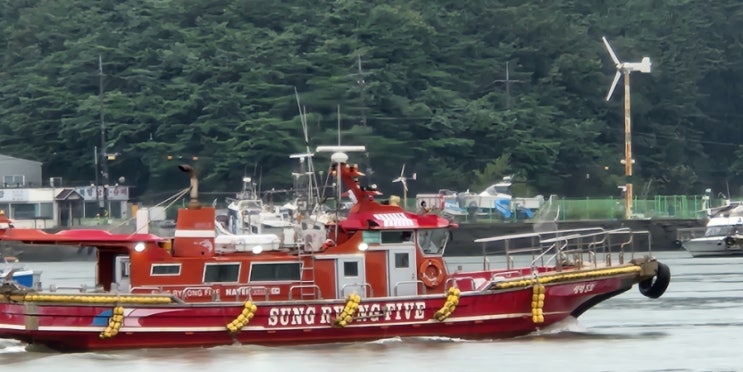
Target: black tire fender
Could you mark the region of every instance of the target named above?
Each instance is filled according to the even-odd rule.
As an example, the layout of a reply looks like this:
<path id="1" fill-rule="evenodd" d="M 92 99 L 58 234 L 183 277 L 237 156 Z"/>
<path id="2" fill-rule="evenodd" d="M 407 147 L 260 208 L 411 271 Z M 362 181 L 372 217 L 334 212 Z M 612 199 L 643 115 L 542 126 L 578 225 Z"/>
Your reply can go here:
<path id="1" fill-rule="evenodd" d="M 729 247 L 734 245 L 736 244 L 736 240 L 735 238 L 731 236 L 726 236 L 728 237 L 725 237 L 723 241 L 724 241 L 725 245 Z"/>
<path id="2" fill-rule="evenodd" d="M 670 268 L 666 265 L 658 261 L 658 269 L 655 277 L 641 281 L 638 285 L 640 291 L 645 297 L 656 299 L 662 296 L 665 292 L 670 282 L 671 276 Z"/>

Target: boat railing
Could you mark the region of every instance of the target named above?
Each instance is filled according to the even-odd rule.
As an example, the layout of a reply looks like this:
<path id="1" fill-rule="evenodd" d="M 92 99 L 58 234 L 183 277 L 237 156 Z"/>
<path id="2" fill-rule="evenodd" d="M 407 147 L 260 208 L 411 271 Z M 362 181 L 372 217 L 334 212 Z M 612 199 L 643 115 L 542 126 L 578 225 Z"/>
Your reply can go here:
<path id="1" fill-rule="evenodd" d="M 306 293 L 303 291 L 308 289 L 312 291 L 311 295 L 316 299 L 322 299 L 321 288 L 316 284 L 298 284 L 290 287 L 289 290 L 289 300 L 293 299 L 294 291 L 300 290 L 300 297 L 303 297 Z"/>
<path id="2" fill-rule="evenodd" d="M 573 254 L 573 262 L 565 261 L 573 266 L 582 267 L 585 262 L 584 255 L 588 255 L 588 261 L 596 268 L 599 264 L 598 258 L 603 254 L 603 266 L 612 266 L 613 262 L 612 257 L 614 250 L 614 246 L 618 247 L 617 252 L 620 264 L 624 263 L 624 253 L 627 246 L 631 247 L 634 234 L 650 234 L 646 231 L 633 231 L 628 228 L 619 228 L 600 233 L 596 233 L 582 236 L 582 238 L 590 237 L 591 241 L 586 241 L 580 242 L 570 249 L 563 250 L 562 254 Z M 616 242 L 615 236 L 627 236 L 626 240 Z M 562 256 L 561 259 L 567 258 Z"/>
<path id="3" fill-rule="evenodd" d="M 394 296 L 398 296 L 398 288 L 402 285 L 415 285 L 416 287 L 417 292 L 419 288 L 423 288 L 422 292 L 418 292 L 425 295 L 427 292 L 425 284 L 420 280 L 410 280 L 408 281 L 399 281 L 394 284 L 393 290 L 393 294 Z"/>
<path id="4" fill-rule="evenodd" d="M 580 234 L 565 236 L 564 244 L 547 262 L 555 261 L 558 270 L 562 270 L 563 264 L 570 264 L 582 267 L 585 261 L 582 255 L 587 254 L 589 259 L 588 261 L 595 266 L 598 264 L 596 254 L 599 249 L 606 251 L 608 244 L 609 246 L 610 236 L 614 231 L 623 232 L 629 232 L 629 229 L 621 228 L 623 229 L 604 231 L 597 231 Z M 571 263 L 565 259 L 569 254 L 573 254 L 575 261 Z M 570 245 L 570 240 L 575 240 L 575 244 Z M 533 268 L 536 262 L 532 262 Z"/>
<path id="5" fill-rule="evenodd" d="M 116 298 L 125 298 L 134 294 L 135 294 L 135 290 L 148 290 L 152 292 L 148 293 L 144 293 L 136 294 L 139 297 L 156 297 L 160 298 L 164 296 L 170 298 L 172 302 L 182 304 L 186 302 L 183 299 L 170 293 L 163 292 L 161 287 L 151 286 L 132 287 L 130 291 L 119 291 L 115 289 L 112 291 L 107 291 L 100 284 L 93 287 L 85 284 L 82 284 L 78 286 L 61 286 L 51 285 L 47 288 L 49 293 L 56 293 L 63 295 L 73 293 L 80 293 L 79 297 L 83 298 L 99 296 L 103 295 L 114 299 L 113 302 L 117 301 Z M 43 292 L 43 288 L 39 288 L 35 291 Z"/>
<path id="6" fill-rule="evenodd" d="M 362 283 L 348 283 L 342 286 L 341 289 L 340 293 L 342 297 L 345 297 L 349 294 L 346 294 L 346 289 L 349 288 L 364 288 L 365 298 L 374 297 L 373 290 L 373 289 L 369 283 L 366 282 Z"/>
<path id="7" fill-rule="evenodd" d="M 253 301 L 253 293 L 257 291 L 256 295 L 260 295 L 262 292 L 265 302 L 269 300 L 270 292 L 267 287 L 263 286 L 243 286 L 235 288 L 235 294 L 234 298 L 236 302 L 237 301 L 243 302 L 248 300 Z"/>
<path id="8" fill-rule="evenodd" d="M 184 301 L 186 301 L 191 297 L 203 297 L 207 295 L 211 294 L 213 299 L 214 300 L 218 301 L 218 298 L 215 299 L 214 296 L 219 294 L 219 288 L 216 289 L 210 286 L 193 286 L 189 287 L 185 287 L 181 292 L 180 296 L 175 296 L 180 298 Z"/>
<path id="9" fill-rule="evenodd" d="M 71 291 L 81 293 L 98 293 L 103 292 L 102 288 L 96 287 L 98 286 L 92 288 L 86 284 L 82 284 L 77 286 L 58 286 L 53 284 L 49 286 L 49 292 Z"/>
<path id="10" fill-rule="evenodd" d="M 483 270 L 490 271 L 489 256 L 497 254 L 506 254 L 506 270 L 514 269 L 514 258 L 524 254 L 531 255 L 530 265 L 534 271 L 537 266 L 544 266 L 548 264 L 554 264 L 556 270 L 561 271 L 564 267 L 579 268 L 589 263 L 595 267 L 600 265 L 609 266 L 617 263 L 624 264 L 625 254 L 630 253 L 633 258 L 638 244 L 647 242 L 647 246 L 645 251 L 649 252 L 652 244 L 649 231 L 634 231 L 625 227 L 613 229 L 605 229 L 599 227 L 516 234 L 479 239 L 474 242 L 483 244 Z M 617 257 L 617 262 L 611 257 Z"/>
<path id="11" fill-rule="evenodd" d="M 562 261 L 556 258 L 562 254 L 564 250 L 568 245 L 568 238 L 555 241 L 537 257 L 533 258 L 530 265 L 533 272 L 536 272 L 536 264 L 539 259 L 543 267 L 545 263 L 544 257 L 550 252 L 554 249 L 555 252 L 551 258 L 548 258 L 546 262 L 547 264 L 554 259 L 556 262 L 557 270 L 560 271 L 562 270 Z"/>
<path id="12" fill-rule="evenodd" d="M 159 294 L 163 293 L 163 288 L 160 286 L 134 286 L 136 287 L 131 287 L 129 290 L 130 293 L 135 293 L 139 291 L 149 291 L 150 294 Z"/>
<path id="13" fill-rule="evenodd" d="M 476 283 L 474 278 L 470 276 L 459 276 L 457 277 L 452 277 L 448 278 L 445 282 L 445 288 L 449 288 L 450 286 L 459 287 L 458 282 L 463 281 L 467 281 L 470 283 L 472 290 L 476 290 Z"/>

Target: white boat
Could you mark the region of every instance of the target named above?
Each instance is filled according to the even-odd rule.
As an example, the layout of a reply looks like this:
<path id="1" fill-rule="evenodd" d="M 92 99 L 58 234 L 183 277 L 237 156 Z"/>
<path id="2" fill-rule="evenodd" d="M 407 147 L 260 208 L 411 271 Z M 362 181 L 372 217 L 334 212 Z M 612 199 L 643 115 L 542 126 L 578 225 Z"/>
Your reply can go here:
<path id="1" fill-rule="evenodd" d="M 519 218 L 532 218 L 535 214 L 546 202 L 542 194 L 535 197 L 513 197 L 511 188 L 513 180 L 511 176 L 505 176 L 502 181 L 491 185 L 479 193 L 473 193 L 468 190 L 464 192 L 455 192 L 443 189 L 436 194 L 417 194 L 416 199 L 416 206 L 424 201 L 432 209 L 441 211 L 444 215 L 453 217 L 471 215 L 491 216 L 496 215 L 500 216 L 504 219 L 511 219 L 515 214 Z"/>
<path id="2" fill-rule="evenodd" d="M 707 221 L 703 236 L 691 236 L 686 239 L 680 239 L 681 246 L 694 257 L 714 257 L 738 255 L 743 255 L 743 205 L 739 202 L 734 202 L 722 207 L 718 208 Z"/>
<path id="3" fill-rule="evenodd" d="M 29 288 L 35 288 L 40 285 L 40 278 L 41 272 L 25 268 L 16 261 L 10 260 L 6 256 L 5 261 L 5 265 L 0 270 L 0 280 L 4 283 L 9 282 Z"/>

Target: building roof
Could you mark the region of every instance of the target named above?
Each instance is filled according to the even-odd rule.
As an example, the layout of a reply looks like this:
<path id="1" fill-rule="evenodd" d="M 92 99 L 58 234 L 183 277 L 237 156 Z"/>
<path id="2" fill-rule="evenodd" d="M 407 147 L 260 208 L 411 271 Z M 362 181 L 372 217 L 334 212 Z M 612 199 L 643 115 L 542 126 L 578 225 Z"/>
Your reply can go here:
<path id="1" fill-rule="evenodd" d="M 58 201 L 66 201 L 81 200 L 85 199 L 74 189 L 70 188 L 65 188 L 59 193 L 55 196 L 55 200 Z"/>
<path id="2" fill-rule="evenodd" d="M 19 158 L 7 155 L 4 155 L 0 154 L 0 161 L 20 161 L 36 163 L 40 165 L 42 164 L 42 162 L 26 159 Z"/>

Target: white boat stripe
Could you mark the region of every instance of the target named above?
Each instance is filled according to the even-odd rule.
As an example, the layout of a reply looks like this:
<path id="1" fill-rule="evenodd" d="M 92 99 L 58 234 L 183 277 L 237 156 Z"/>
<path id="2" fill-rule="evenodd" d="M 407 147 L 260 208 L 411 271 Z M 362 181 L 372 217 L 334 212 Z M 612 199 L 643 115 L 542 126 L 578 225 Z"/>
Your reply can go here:
<path id="1" fill-rule="evenodd" d="M 502 319 L 508 319 L 524 317 L 532 318 L 532 313 L 514 313 L 508 314 L 477 316 L 448 318 L 442 322 L 432 319 L 428 319 L 420 321 L 394 322 L 387 323 L 379 322 L 363 322 L 361 321 L 347 325 L 346 328 L 389 327 L 438 323 L 456 323 Z M 136 327 L 122 326 L 119 330 L 120 333 L 161 332 L 209 332 L 224 331 L 227 329 L 223 326 L 195 327 Z M 106 326 L 40 326 L 37 331 L 62 332 L 100 332 L 104 330 Z M 264 331 L 268 330 L 275 331 L 316 329 L 327 329 L 332 325 L 326 324 L 310 326 L 284 327 L 245 326 L 241 329 L 244 331 Z M 21 330 L 26 330 L 25 326 L 9 324 L 0 324 L 0 330 L 6 329 Z M 550 312 L 543 315 L 562 315 L 568 313 L 560 312 Z"/>
<path id="2" fill-rule="evenodd" d="M 217 235 L 215 230 L 190 230 L 176 229 L 173 237 L 192 238 L 213 238 Z"/>

